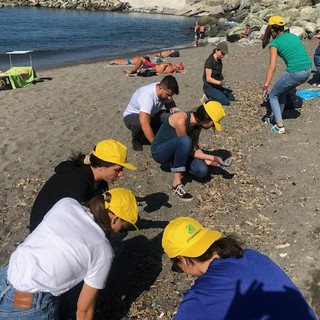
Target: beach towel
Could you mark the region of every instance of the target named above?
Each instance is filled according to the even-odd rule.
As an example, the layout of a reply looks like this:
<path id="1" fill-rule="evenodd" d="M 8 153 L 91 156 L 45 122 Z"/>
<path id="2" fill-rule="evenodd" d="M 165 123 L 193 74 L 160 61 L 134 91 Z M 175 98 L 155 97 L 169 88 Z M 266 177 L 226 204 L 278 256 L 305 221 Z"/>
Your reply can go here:
<path id="1" fill-rule="evenodd" d="M 12 89 L 20 88 L 29 84 L 31 84 L 36 76 L 36 74 L 33 68 L 31 67 L 14 67 L 3 73 L 0 73 L 0 79 L 2 78 L 3 81 L 7 81 L 4 79 L 8 79 L 10 82 Z"/>
<path id="2" fill-rule="evenodd" d="M 310 89 L 304 89 L 299 91 L 295 94 L 299 97 L 304 100 L 311 100 L 320 97 L 320 90 Z"/>

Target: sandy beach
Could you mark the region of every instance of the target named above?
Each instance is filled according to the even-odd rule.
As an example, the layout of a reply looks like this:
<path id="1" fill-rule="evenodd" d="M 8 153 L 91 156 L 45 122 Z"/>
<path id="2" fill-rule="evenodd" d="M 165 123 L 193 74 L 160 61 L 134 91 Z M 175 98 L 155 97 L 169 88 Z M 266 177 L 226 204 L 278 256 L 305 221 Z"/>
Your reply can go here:
<path id="1" fill-rule="evenodd" d="M 89 152 L 98 141 L 109 138 L 117 139 L 129 147 L 129 160 L 139 168 L 136 172 L 125 171 L 125 176 L 113 185 L 132 189 L 136 196 L 148 204 L 141 213 L 140 232 L 132 230 L 124 240 L 124 250 L 115 262 L 115 267 L 108 287 L 101 293 L 96 319 L 171 319 L 182 296 L 182 292 L 192 284 L 193 278 L 170 272 L 171 263 L 161 250 L 161 233 L 167 222 L 175 217 L 186 215 L 194 217 L 209 227 L 216 228 L 225 234 L 235 233 L 243 239 L 246 245 L 268 255 L 286 271 L 301 290 L 318 315 L 320 315 L 320 226 L 319 222 L 320 156 L 318 120 L 320 116 L 319 99 L 304 101 L 303 107 L 286 113 L 285 123 L 288 135 L 271 134 L 270 127 L 261 122 L 266 110 L 261 105 L 262 99 L 261 88 L 268 65 L 269 53 L 259 45 L 243 46 L 234 43 L 229 45 L 229 53 L 224 59 L 224 75 L 233 89 L 238 101 L 225 108 L 228 116 L 222 121 L 223 131 L 217 134 L 210 130 L 201 134 L 200 142 L 203 148 L 209 150 L 229 150 L 233 156 L 232 172 L 234 176 L 230 180 L 215 174 L 207 184 L 187 180 L 187 189 L 196 197 L 192 202 L 184 203 L 170 193 L 171 174 L 162 170 L 150 155 L 150 146 L 144 146 L 143 152 L 132 151 L 130 133 L 124 124 L 122 114 L 133 92 L 140 86 L 161 80 L 162 76 L 148 77 L 128 77 L 123 72 L 124 66 L 110 66 L 107 61 L 48 70 L 38 70 L 33 62 L 40 82 L 21 89 L 0 91 L 1 114 L 0 119 L 1 144 L 0 215 L 0 264 L 5 263 L 13 250 L 28 234 L 28 225 L 31 206 L 41 186 L 51 176 L 56 165 L 70 156 L 72 152 Z M 170 58 L 166 60 L 174 63 L 183 62 L 186 72 L 175 75 L 180 87 L 180 94 L 174 98 L 178 107 L 186 111 L 198 106 L 202 95 L 202 75 L 204 62 L 214 47 L 210 44 L 202 47 L 182 49 L 180 58 Z M 316 44 L 310 40 L 305 42 L 309 54 L 313 57 Z M 284 64 L 279 61 L 274 80 L 284 71 Z M 297 89 L 314 88 L 307 83 Z"/>

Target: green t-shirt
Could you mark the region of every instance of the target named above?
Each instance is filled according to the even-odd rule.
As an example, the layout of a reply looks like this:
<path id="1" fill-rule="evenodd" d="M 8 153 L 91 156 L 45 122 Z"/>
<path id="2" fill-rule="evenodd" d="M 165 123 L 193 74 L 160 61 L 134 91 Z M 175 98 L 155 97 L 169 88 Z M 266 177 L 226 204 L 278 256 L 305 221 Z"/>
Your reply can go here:
<path id="1" fill-rule="evenodd" d="M 290 73 L 299 72 L 308 69 L 312 68 L 312 62 L 306 51 L 305 47 L 299 37 L 293 34 L 289 33 L 284 33 L 279 35 L 270 43 L 270 47 L 274 47 L 278 50 L 278 55 L 283 59 L 287 67 L 286 71 Z"/>

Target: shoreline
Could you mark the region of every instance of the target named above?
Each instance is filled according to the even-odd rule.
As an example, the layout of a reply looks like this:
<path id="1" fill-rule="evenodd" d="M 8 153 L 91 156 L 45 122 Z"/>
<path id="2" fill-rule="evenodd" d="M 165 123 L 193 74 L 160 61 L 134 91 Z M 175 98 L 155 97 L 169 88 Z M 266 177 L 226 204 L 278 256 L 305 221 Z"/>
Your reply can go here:
<path id="1" fill-rule="evenodd" d="M 242 47 L 236 43 L 228 43 L 229 53 L 223 59 L 223 74 L 234 90 L 237 101 L 225 108 L 227 115 L 222 124 L 224 129 L 218 134 L 210 130 L 201 133 L 200 145 L 207 150 L 230 150 L 233 156 L 232 170 L 236 176 L 228 180 L 220 176 L 212 176 L 210 181 L 206 183 L 187 181 L 187 189 L 195 196 L 191 203 L 184 203 L 172 195 L 170 190 L 171 174 L 161 170 L 150 155 L 150 146 L 144 146 L 143 152 L 132 151 L 130 132 L 124 125 L 122 114 L 133 92 L 138 88 L 149 83 L 161 81 L 162 75 L 148 78 L 125 76 L 121 67 L 109 67 L 106 60 L 36 71 L 39 77 L 50 76 L 53 80 L 46 80 L 20 89 L 0 91 L 3 100 L 0 130 L 3 140 L 1 148 L 2 156 L 0 167 L 2 173 L 0 203 L 1 238 L 0 257 L 1 264 L 5 263 L 14 249 L 28 234 L 28 224 L 31 206 L 42 185 L 53 173 L 54 167 L 64 160 L 68 159 L 72 152 L 90 152 L 95 143 L 103 139 L 114 138 L 128 146 L 128 160 L 139 168 L 134 172 L 125 171 L 125 176 L 109 188 L 124 187 L 132 190 L 136 196 L 149 204 L 141 214 L 141 232 L 131 231 L 124 239 L 125 251 L 116 284 L 100 303 L 97 317 L 103 319 L 110 318 L 118 312 L 122 316 L 117 319 L 131 319 L 138 316 L 143 319 L 156 319 L 163 312 L 162 320 L 171 319 L 183 291 L 190 286 L 192 279 L 171 273 L 169 259 L 164 255 L 159 245 L 163 228 L 169 220 L 182 215 L 194 217 L 208 227 L 216 228 L 224 234 L 236 234 L 246 242 L 246 246 L 268 255 L 287 272 L 316 311 L 320 315 L 320 298 L 318 282 L 320 278 L 319 209 L 318 191 L 320 187 L 319 150 L 317 139 L 320 111 L 319 100 L 304 101 L 302 108 L 294 111 L 285 121 L 288 134 L 283 136 L 272 134 L 269 127 L 260 121 L 266 111 L 261 106 L 262 99 L 261 88 L 269 61 L 268 49 L 263 50 L 259 45 Z M 181 110 L 188 111 L 199 105 L 202 94 L 202 77 L 204 60 L 211 54 L 213 46 L 209 45 L 181 49 L 179 58 L 170 58 L 169 62 L 183 61 L 186 72 L 175 74 L 181 93 L 173 98 Z M 284 70 L 284 64 L 279 61 L 273 83 Z M 311 56 L 316 46 L 311 41 L 305 41 L 308 52 Z M 308 82 L 298 88 L 313 88 Z"/>

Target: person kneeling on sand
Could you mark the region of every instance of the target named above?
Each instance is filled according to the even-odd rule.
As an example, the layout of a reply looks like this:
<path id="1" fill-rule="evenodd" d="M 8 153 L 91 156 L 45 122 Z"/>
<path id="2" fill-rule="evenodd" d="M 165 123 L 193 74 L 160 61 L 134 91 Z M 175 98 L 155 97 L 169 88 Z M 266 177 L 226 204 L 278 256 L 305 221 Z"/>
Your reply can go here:
<path id="1" fill-rule="evenodd" d="M 193 199 L 192 195 L 186 191 L 185 187 L 182 183 L 182 175 L 187 171 L 194 176 L 198 178 L 205 178 L 210 172 L 210 167 L 228 165 L 231 163 L 225 163 L 221 158 L 214 155 L 203 152 L 199 147 L 199 136 L 202 129 L 206 129 L 213 128 L 218 131 L 222 130 L 220 122 L 225 116 L 225 112 L 222 106 L 219 102 L 211 101 L 198 107 L 195 111 L 187 112 L 177 112 L 172 114 L 163 122 L 152 143 L 151 148 L 151 154 L 155 161 L 161 164 L 171 163 L 171 172 L 173 173 L 172 190 L 181 200 L 190 201 Z"/>
<path id="2" fill-rule="evenodd" d="M 170 110 L 176 107 L 175 103 L 172 97 L 175 94 L 179 94 L 179 87 L 176 80 L 173 76 L 169 75 L 164 77 L 161 81 L 144 86 L 136 90 L 132 96 L 123 114 L 126 127 L 132 132 L 132 146 L 135 151 L 143 151 L 142 143 L 146 138 L 151 143 L 153 142 L 155 135 L 164 119 L 170 115 Z"/>
<path id="3" fill-rule="evenodd" d="M 72 156 L 70 160 L 62 162 L 55 168 L 55 173 L 45 184 L 39 193 L 32 207 L 30 219 L 30 231 L 32 232 L 43 219 L 46 214 L 56 202 L 64 197 L 70 197 L 82 202 L 90 199 L 98 193 L 99 189 L 103 191 L 108 190 L 108 183 L 111 183 L 124 176 L 123 167 L 131 170 L 136 170 L 136 167 L 127 162 L 127 147 L 118 141 L 111 139 L 107 139 L 99 142 L 94 148 L 92 152 L 88 155 L 81 153 Z"/>
<path id="4" fill-rule="evenodd" d="M 164 230 L 162 240 L 163 249 L 173 263 L 172 270 L 197 277 L 192 287 L 184 293 L 184 297 L 173 320 L 181 320 L 190 319 L 194 320 L 213 319 L 217 320 L 234 319 L 295 319 L 316 320 L 317 318 L 315 314 L 304 298 L 301 292 L 284 271 L 268 257 L 252 249 L 243 249 L 237 239 L 231 236 L 223 237 L 219 231 L 207 229 L 197 221 L 189 217 L 180 217 L 171 221 Z"/>
<path id="5" fill-rule="evenodd" d="M 0 270 L 0 318 L 25 320 L 34 319 L 70 319 L 59 315 L 58 310 L 60 302 L 60 296 L 84 281 L 77 302 L 76 318 L 90 320 L 94 319 L 95 306 L 99 291 L 105 287 L 114 257 L 114 252 L 108 238 L 111 234 L 118 233 L 135 225 L 138 219 L 138 210 L 136 198 L 130 190 L 117 188 L 95 197 L 81 204 L 76 200 L 71 198 L 64 198 L 57 202 L 46 215 L 46 217 L 28 237 L 17 248 L 12 254 L 8 263 Z"/>
<path id="6" fill-rule="evenodd" d="M 235 99 L 231 89 L 228 84 L 224 79 L 222 72 L 223 67 L 222 60 L 224 56 L 228 53 L 228 47 L 226 42 L 220 42 L 210 55 L 205 62 L 204 66 L 203 81 L 203 91 L 206 96 L 211 100 L 220 102 L 223 105 L 230 105 L 230 101 L 234 101 Z"/>

